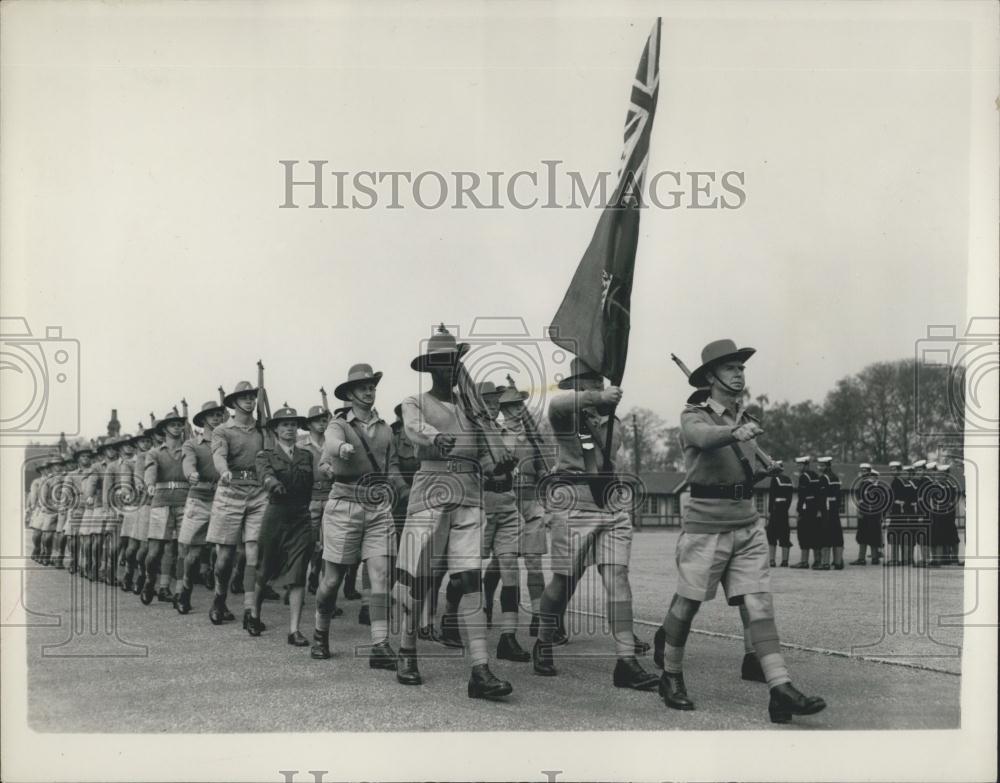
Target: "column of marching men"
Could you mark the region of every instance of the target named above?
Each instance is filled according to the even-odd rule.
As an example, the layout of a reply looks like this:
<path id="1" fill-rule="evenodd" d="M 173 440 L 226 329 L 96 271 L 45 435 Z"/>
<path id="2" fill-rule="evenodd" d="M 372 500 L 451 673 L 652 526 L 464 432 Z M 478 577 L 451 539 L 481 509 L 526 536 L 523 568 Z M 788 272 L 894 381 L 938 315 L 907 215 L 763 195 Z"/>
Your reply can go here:
<path id="1" fill-rule="evenodd" d="M 397 404 L 392 425 L 380 417 L 374 402 L 382 375 L 367 364 L 353 365 L 334 393 L 345 407 L 312 406 L 304 416 L 285 403 L 261 429 L 255 416 L 259 390 L 247 380 L 199 409 L 190 422 L 175 408 L 133 436 L 115 437 L 41 464 L 28 496 L 35 560 L 137 594 L 143 605 L 170 603 L 181 616 L 193 612 L 192 591 L 200 581 L 213 595 L 207 617 L 217 627 L 235 620 L 228 594 L 243 593 L 242 628 L 254 638 L 266 631 L 263 609 L 272 582 L 283 589 L 288 611 L 287 644 L 308 648 L 312 659 L 326 660 L 337 645 L 338 594 L 363 600 L 358 622 L 370 627 L 369 667 L 393 671 L 400 685 L 420 685 L 418 642 L 433 642 L 464 649 L 470 670 L 466 688 L 471 698 L 503 699 L 514 687 L 493 674 L 486 630 L 494 625 L 494 596 L 499 586 L 498 659 L 529 664 L 536 676 L 556 676 L 555 649 L 568 642 L 564 614 L 587 568 L 596 565 L 603 585 L 616 660 L 611 680 L 616 687 L 658 691 L 667 707 L 692 710 L 681 667 L 687 634 L 701 601 L 713 599 L 720 584 L 742 619 L 745 643 L 741 678 L 769 684 L 771 721 L 819 712 L 826 702 L 795 690 L 781 655 L 770 592 L 769 567 L 789 565 L 792 481 L 775 462 L 756 472 L 751 466 L 760 425 L 742 406 L 744 362 L 755 352 L 723 340 L 707 345 L 690 383 L 698 388 L 681 413 L 682 440 L 691 493 L 677 550 L 678 586 L 652 647 L 661 676 L 645 671 L 638 658 L 650 649 L 634 633 L 629 568 L 633 530 L 626 507 L 609 502 L 622 429 L 612 415 L 623 394 L 576 358 L 539 427 L 526 405 L 529 394 L 483 381 L 475 389 L 494 428 L 484 429 L 458 391 L 465 345 L 441 327 L 410 367 L 430 378 L 430 388 Z M 880 562 L 884 527 L 890 564 L 913 562 L 913 546 L 932 544 L 928 565 L 958 563 L 954 511 L 924 484 L 934 479 L 922 461 L 906 467 L 896 464 L 887 512 L 869 465 L 858 487 L 860 565 L 870 549 L 873 563 Z M 821 570 L 844 568 L 839 482 L 827 457 L 818 475 L 803 456 L 797 490 L 800 567 Z M 527 576 L 532 651 L 521 648 L 521 559 Z M 767 527 L 752 503 L 752 486 L 766 476 L 773 478 Z M 317 594 L 312 629 L 301 627 L 304 592 Z M 401 630 L 394 650 L 389 622 L 394 606 Z M 550 580 L 541 571 L 544 554 L 549 554 Z M 444 605 L 439 624 L 437 600 L 443 586 Z"/>

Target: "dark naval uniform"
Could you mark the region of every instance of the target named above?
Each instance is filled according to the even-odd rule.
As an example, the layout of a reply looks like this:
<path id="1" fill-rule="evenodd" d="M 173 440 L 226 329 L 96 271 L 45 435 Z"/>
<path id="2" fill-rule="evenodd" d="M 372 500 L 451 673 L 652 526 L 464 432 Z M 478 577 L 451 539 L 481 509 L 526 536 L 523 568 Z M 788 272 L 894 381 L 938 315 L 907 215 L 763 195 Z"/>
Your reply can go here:
<path id="1" fill-rule="evenodd" d="M 294 446 L 290 457 L 278 442 L 272 448 L 262 450 L 256 455 L 255 469 L 263 487 L 270 495 L 262 522 L 259 541 L 260 553 L 260 566 L 257 573 L 258 584 L 264 584 L 282 575 L 281 583 L 294 587 L 304 586 L 309 559 L 313 549 L 313 536 L 309 509 L 313 484 L 313 458 L 310 450 Z M 284 494 L 270 494 L 280 486 L 284 487 Z"/>
<path id="2" fill-rule="evenodd" d="M 841 501 L 841 479 L 831 471 L 820 476 L 820 485 L 821 511 L 823 523 L 823 546 L 832 547 L 843 547 L 844 543 L 840 513 Z"/>
<path id="3" fill-rule="evenodd" d="M 858 525 L 856 535 L 856 542 L 862 546 L 872 547 L 873 554 L 882 546 L 882 524 L 885 507 L 884 499 L 888 491 L 876 475 L 866 475 L 859 480 L 855 492 L 855 502 L 858 509 Z M 873 564 L 878 562 L 877 556 L 873 556 Z"/>
<path id="4" fill-rule="evenodd" d="M 790 534 L 789 513 L 794 490 L 792 479 L 783 473 L 777 476 L 772 477 L 769 488 L 769 515 L 766 533 L 769 546 L 791 547 Z"/>
<path id="5" fill-rule="evenodd" d="M 821 548 L 817 496 L 819 476 L 809 468 L 799 474 L 797 493 L 797 541 L 800 549 L 805 550 Z"/>

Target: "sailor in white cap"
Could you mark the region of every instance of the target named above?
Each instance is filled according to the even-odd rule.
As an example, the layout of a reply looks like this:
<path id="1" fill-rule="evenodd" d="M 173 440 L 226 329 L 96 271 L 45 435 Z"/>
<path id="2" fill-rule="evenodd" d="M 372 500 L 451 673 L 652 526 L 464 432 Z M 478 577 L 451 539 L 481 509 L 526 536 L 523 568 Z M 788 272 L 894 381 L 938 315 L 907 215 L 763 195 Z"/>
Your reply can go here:
<path id="1" fill-rule="evenodd" d="M 858 558 L 850 563 L 854 565 L 865 565 L 867 550 L 871 549 L 873 566 L 880 563 L 880 551 L 882 544 L 882 518 L 887 506 L 888 489 L 877 480 L 878 475 L 869 462 L 864 462 L 859 465 L 859 476 L 855 485 L 854 495 L 858 513 L 858 522 L 856 538 L 859 548 Z"/>
<path id="2" fill-rule="evenodd" d="M 790 567 L 797 569 L 809 569 L 809 551 L 814 549 L 813 569 L 821 568 L 820 560 L 821 555 L 817 541 L 819 521 L 816 495 L 818 486 L 819 476 L 809 468 L 812 461 L 811 456 L 805 455 L 794 459 L 800 470 L 798 477 L 796 534 L 801 554 L 799 563 Z"/>
<path id="3" fill-rule="evenodd" d="M 840 516 L 841 498 L 841 481 L 832 468 L 832 457 L 824 456 L 817 460 L 824 470 L 820 477 L 820 489 L 819 493 L 822 537 L 823 570 L 829 570 L 830 566 L 835 570 L 843 570 L 843 534 Z"/>
<path id="4" fill-rule="evenodd" d="M 889 461 L 889 466 L 891 470 L 890 489 L 890 504 L 885 524 L 886 557 L 883 566 L 895 566 L 900 564 L 900 550 L 897 533 L 900 527 L 906 523 L 907 515 L 906 504 L 907 488 L 905 484 L 904 466 L 899 460 Z"/>

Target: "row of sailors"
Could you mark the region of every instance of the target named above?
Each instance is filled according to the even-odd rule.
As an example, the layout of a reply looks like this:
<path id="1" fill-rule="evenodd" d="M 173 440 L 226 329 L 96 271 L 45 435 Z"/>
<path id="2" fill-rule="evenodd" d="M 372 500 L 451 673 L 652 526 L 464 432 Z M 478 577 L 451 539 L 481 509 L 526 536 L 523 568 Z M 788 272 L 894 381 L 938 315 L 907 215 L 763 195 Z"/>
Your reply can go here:
<path id="1" fill-rule="evenodd" d="M 958 558 L 959 535 L 956 523 L 959 487 L 950 473 L 951 465 L 922 459 L 906 465 L 898 461 L 889 462 L 891 474 L 885 478 L 867 462 L 859 464 L 860 473 L 851 491 L 858 513 L 856 540 L 860 552 L 851 565 L 866 565 L 869 550 L 873 565 L 883 562 L 883 547 L 887 542 L 891 550 L 884 565 L 960 565 Z M 797 514 L 796 533 L 802 559 L 790 568 L 810 569 L 809 558 L 813 553 L 812 570 L 842 570 L 844 542 L 841 518 L 843 487 L 829 456 L 819 457 L 820 473 L 813 470 L 811 456 L 800 456 L 795 461 L 799 467 L 797 487 L 785 473 L 773 477 L 770 484 L 768 534 L 771 562 L 773 567 L 778 546 L 782 551 L 781 566 L 788 567 L 791 547 L 789 513 L 795 497 Z M 914 548 L 919 545 L 924 556 L 921 561 L 914 560 Z"/>

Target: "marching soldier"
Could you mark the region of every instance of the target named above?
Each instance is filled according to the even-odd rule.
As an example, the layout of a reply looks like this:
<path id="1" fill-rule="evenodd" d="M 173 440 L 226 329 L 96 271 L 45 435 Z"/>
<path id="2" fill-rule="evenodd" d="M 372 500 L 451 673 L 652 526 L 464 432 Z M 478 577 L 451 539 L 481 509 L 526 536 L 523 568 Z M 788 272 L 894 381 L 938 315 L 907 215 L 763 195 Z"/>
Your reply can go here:
<path id="1" fill-rule="evenodd" d="M 298 444 L 311 452 L 314 475 L 311 498 L 309 508 L 314 543 L 310 563 L 310 572 L 308 578 L 309 593 L 316 594 L 323 568 L 322 549 L 322 516 L 332 483 L 331 479 L 321 468 L 322 451 L 325 440 L 325 434 L 331 415 L 322 405 L 311 406 L 305 420 L 307 432 Z"/>
<path id="2" fill-rule="evenodd" d="M 524 559 L 529 597 L 532 609 L 529 631 L 530 637 L 537 637 L 540 623 L 541 601 L 545 586 L 541 557 L 548 552 L 546 537 L 545 511 L 539 492 L 539 481 L 548 472 L 545 451 L 552 449 L 544 444 L 540 433 L 528 431 L 534 425 L 526 420 L 531 416 L 524 403 L 530 395 L 525 391 L 519 391 L 512 381 L 498 400 L 508 436 L 508 448 L 519 459 L 515 482 L 518 509 L 522 525 L 519 538 L 519 553 Z"/>
<path id="3" fill-rule="evenodd" d="M 834 570 L 843 570 L 843 532 L 840 516 L 841 494 L 841 480 L 832 469 L 832 457 L 826 456 L 818 459 L 823 471 L 820 477 L 818 496 L 821 503 L 820 509 L 823 534 L 823 570 L 829 570 L 832 551 L 832 565 Z"/>
<path id="4" fill-rule="evenodd" d="M 813 570 L 821 569 L 819 541 L 819 525 L 817 499 L 818 475 L 809 468 L 812 460 L 810 456 L 800 456 L 794 460 L 800 467 L 797 490 L 797 540 L 801 553 L 800 562 L 790 568 L 803 569 L 809 568 L 809 551 L 814 549 Z"/>
<path id="5" fill-rule="evenodd" d="M 57 524 L 54 545 L 54 564 L 57 569 L 65 569 L 67 556 L 66 547 L 68 540 L 68 522 L 74 500 L 70 475 L 76 467 L 76 456 L 69 452 L 61 461 L 59 481 L 55 488 L 55 494 L 57 513 Z"/>
<path id="6" fill-rule="evenodd" d="M 776 475 L 772 476 L 769 486 L 769 498 L 768 521 L 766 531 L 769 550 L 769 567 L 775 567 L 776 548 L 780 545 L 782 552 L 780 567 L 788 567 L 791 544 L 790 535 L 789 513 L 794 490 L 792 479 L 782 470 Z M 780 467 L 784 464 L 779 460 L 776 464 Z"/>
<path id="7" fill-rule="evenodd" d="M 31 559 L 37 563 L 41 563 L 42 547 L 42 526 L 41 519 L 43 486 L 48 475 L 50 462 L 47 458 L 36 466 L 37 476 L 31 481 L 26 508 L 26 512 L 32 534 L 32 546 Z"/>
<path id="8" fill-rule="evenodd" d="M 81 574 L 90 581 L 97 581 L 100 551 L 99 540 L 102 534 L 104 510 L 102 506 L 104 475 L 110 446 L 106 441 L 95 446 L 95 458 L 89 467 L 83 484 L 84 500 L 86 507 L 80 529 L 81 541 Z"/>
<path id="9" fill-rule="evenodd" d="M 481 607 L 481 566 L 480 553 L 484 524 L 481 475 L 489 475 L 512 468 L 512 459 L 503 451 L 497 459 L 481 431 L 481 425 L 472 421 L 455 391 L 464 370 L 459 363 L 469 344 L 459 344 L 443 326 L 427 341 L 426 350 L 411 361 L 411 369 L 432 375 L 431 390 L 406 398 L 401 405 L 407 438 L 415 445 L 421 463 L 411 488 L 407 516 L 399 552 L 398 579 L 407 590 L 402 591 L 403 624 L 397 668 L 397 681 L 408 686 L 423 683 L 417 665 L 416 645 L 421 603 L 432 583 L 434 562 L 446 556 L 450 570 L 460 578 L 464 593 L 460 603 L 472 606 L 462 611 L 472 669 L 467 691 L 470 698 L 499 699 L 513 692 L 511 684 L 499 679 L 490 671 L 484 613 Z"/>
<path id="10" fill-rule="evenodd" d="M 858 522 L 856 538 L 859 548 L 858 558 L 850 564 L 855 565 L 866 565 L 866 552 L 870 547 L 872 558 L 872 565 L 878 565 L 880 561 L 880 552 L 882 544 L 882 521 L 881 496 L 885 488 L 880 486 L 877 472 L 873 469 L 870 463 L 864 462 L 859 465 L 861 475 L 856 488 L 855 501 L 858 512 Z"/>
<path id="11" fill-rule="evenodd" d="M 120 539 L 124 513 L 131 502 L 131 467 L 128 460 L 134 452 L 129 434 L 110 440 L 114 450 L 113 455 L 109 455 L 104 481 L 102 487 L 102 505 L 105 510 L 102 532 L 100 576 L 107 585 L 114 587 L 118 586 L 117 565 L 120 554 Z"/>
<path id="12" fill-rule="evenodd" d="M 497 658 L 521 663 L 530 661 L 530 654 L 521 648 L 516 637 L 518 620 L 520 573 L 518 565 L 519 541 L 521 522 L 511 473 L 498 477 L 487 477 L 484 481 L 484 504 L 486 519 L 481 553 L 484 560 L 496 559 L 500 579 L 501 633 L 496 654 Z M 489 381 L 485 381 L 477 385 L 477 392 L 495 423 L 500 411 L 499 399 L 504 391 Z M 492 613 L 492 590 L 486 594 L 484 606 L 489 608 L 487 619 Z M 511 439 L 510 434 L 500 430 L 508 444 Z"/>
<path id="13" fill-rule="evenodd" d="M 192 418 L 193 425 L 201 430 L 183 442 L 181 446 L 182 471 L 189 485 L 178 537 L 178 554 L 182 563 L 181 582 L 174 596 L 174 608 L 182 615 L 191 611 L 191 596 L 195 577 L 198 572 L 204 546 L 219 475 L 212 456 L 212 436 L 215 429 L 224 422 L 225 406 L 215 400 L 203 402 L 200 409 Z"/>
<path id="14" fill-rule="evenodd" d="M 69 508 L 69 515 L 67 519 L 67 548 L 70 560 L 68 573 L 72 575 L 78 574 L 82 575 L 84 548 L 82 529 L 86 506 L 84 495 L 84 486 L 89 475 L 94 455 L 92 449 L 84 447 L 75 452 L 76 468 L 68 474 L 69 482 L 68 490 L 72 496 Z"/>
<path id="15" fill-rule="evenodd" d="M 186 418 L 174 410 L 159 420 L 156 428 L 164 437 L 164 442 L 150 451 L 147 456 L 144 480 L 153 493 L 148 526 L 148 550 L 146 558 L 146 580 L 140 599 L 144 605 L 149 605 L 155 595 L 159 601 L 173 603 L 173 595 L 170 586 L 177 558 L 177 540 L 190 485 L 184 473 L 182 447 Z M 153 582 L 159 577 L 159 591 Z"/>
<path id="16" fill-rule="evenodd" d="M 57 457 L 47 461 L 47 474 L 42 486 L 41 497 L 41 529 L 42 533 L 41 548 L 41 564 L 48 566 L 54 565 L 53 549 L 58 521 L 58 487 L 61 481 L 62 467 L 62 460 Z"/>
<path id="17" fill-rule="evenodd" d="M 911 464 L 902 466 L 903 473 L 901 478 L 903 514 L 901 521 L 901 527 L 896 536 L 900 550 L 899 565 L 909 566 L 913 564 L 915 545 L 914 535 L 918 519 L 918 495 L 915 477 L 915 467 Z"/>
<path id="18" fill-rule="evenodd" d="M 263 436 L 254 419 L 258 389 L 246 381 L 241 381 L 224 399 L 224 405 L 234 411 L 233 418 L 213 430 L 212 444 L 213 460 L 220 477 L 212 507 L 206 541 L 216 545 L 215 598 L 208 618 L 215 625 L 234 618 L 226 605 L 227 590 L 238 544 L 243 541 L 246 561 L 244 577 L 244 628 L 248 625 L 256 582 L 256 569 L 258 561 L 258 540 L 268 497 L 256 474 L 256 456 L 263 448 Z"/>
<path id="19" fill-rule="evenodd" d="M 350 566 L 363 562 L 370 585 L 369 620 L 372 645 L 368 655 L 371 669 L 396 670 L 396 656 L 389 643 L 389 571 L 391 555 L 397 549 L 392 512 L 394 495 L 404 491 L 404 483 L 399 473 L 391 429 L 374 408 L 377 386 L 383 375 L 364 363 L 351 366 L 347 379 L 333 390 L 336 398 L 350 403 L 350 409 L 341 417 L 331 417 L 326 432 L 320 466 L 333 482 L 323 514 L 323 576 L 317 595 L 316 621 L 311 656 L 317 659 L 330 658 L 329 629 L 337 592 Z"/>
<path id="20" fill-rule="evenodd" d="M 660 693 L 668 707 L 680 710 L 695 709 L 685 687 L 682 671 L 683 654 L 692 621 L 702 602 L 714 598 L 720 581 L 730 604 L 744 604 L 749 617 L 749 628 L 754 649 L 770 691 L 769 715 L 772 722 L 785 724 L 795 715 L 812 715 L 826 707 L 822 698 L 805 696 L 792 685 L 781 651 L 770 590 L 766 537 L 752 500 L 754 474 L 750 462 L 754 456 L 752 441 L 763 431 L 739 404 L 744 386 L 744 364 L 756 351 L 751 348 L 738 349 L 730 339 L 708 344 L 702 352 L 702 365 L 690 374 L 689 383 L 697 388 L 709 386 L 709 396 L 703 403 L 687 405 L 681 415 L 682 442 L 692 495 L 685 509 L 682 533 L 677 545 L 678 587 L 664 620 L 664 671 L 660 681 Z"/>
<path id="21" fill-rule="evenodd" d="M 314 475 L 311 451 L 296 446 L 298 430 L 306 428 L 306 420 L 286 404 L 272 415 L 267 425 L 274 433 L 273 445 L 258 452 L 255 461 L 255 469 L 262 486 L 269 497 L 257 541 L 259 557 L 254 588 L 247 591 L 252 597 L 250 613 L 243 623 L 250 636 L 259 636 L 265 627 L 260 618 L 265 588 L 271 579 L 277 579 L 289 592 L 290 626 L 287 643 L 294 646 L 308 646 L 309 642 L 300 632 L 299 627 L 306 582 L 306 574 L 313 547 L 313 536 L 309 511 Z"/>
<path id="22" fill-rule="evenodd" d="M 133 490 L 137 499 L 137 507 L 134 520 L 123 519 L 123 529 L 129 530 L 129 543 L 125 553 L 125 572 L 121 586 L 124 591 L 131 591 L 137 595 L 141 593 L 146 581 L 145 563 L 148 552 L 148 530 L 153 490 L 146 485 L 144 478 L 146 465 L 150 452 L 157 444 L 160 437 L 157 433 L 154 420 L 149 428 L 141 428 L 136 437 L 136 452 L 133 466 Z M 137 567 L 139 572 L 136 577 Z"/>
<path id="23" fill-rule="evenodd" d="M 623 395 L 620 387 L 604 387 L 604 378 L 578 358 L 573 359 L 570 376 L 559 382 L 559 388 L 567 392 L 552 398 L 548 411 L 549 422 L 559 452 L 554 473 L 564 484 L 569 502 L 567 508 L 551 509 L 550 527 L 554 530 L 551 550 L 553 575 L 543 593 L 541 604 L 542 625 L 532 652 L 533 667 L 536 674 L 549 677 L 557 674 L 551 652 L 559 619 L 575 586 L 590 563 L 596 563 L 608 597 L 608 616 L 618 657 L 612 678 L 614 686 L 642 690 L 654 689 L 657 685 L 657 675 L 645 671 L 636 657 L 636 640 L 633 633 L 632 598 L 628 572 L 633 530 L 629 516 L 623 508 L 615 507 L 615 499 L 606 497 L 605 489 L 614 478 L 614 457 L 621 447 L 621 427 L 614 428 L 610 454 L 604 455 L 608 427 L 621 423 L 610 416 Z M 602 474 L 602 463 L 612 466 L 612 475 Z"/>
<path id="24" fill-rule="evenodd" d="M 136 516 L 142 499 L 134 481 L 135 463 L 137 456 L 137 443 L 142 434 L 141 430 L 137 436 L 123 436 L 121 444 L 122 452 L 118 480 L 121 499 L 121 523 L 118 533 L 118 540 L 113 564 L 114 572 L 114 584 L 124 590 L 131 589 L 131 585 L 126 589 L 123 583 L 125 573 L 121 570 L 127 566 L 127 555 L 134 532 Z M 118 578 L 120 571 L 122 578 Z"/>
<path id="25" fill-rule="evenodd" d="M 400 476 L 402 480 L 399 491 L 394 498 L 392 514 L 395 529 L 396 543 L 392 553 L 392 561 L 390 567 L 390 591 L 396 582 L 396 556 L 406 519 L 406 513 L 410 491 L 416 473 L 419 469 L 420 463 L 416 449 L 407 437 L 403 425 L 401 404 L 397 404 L 394 409 L 395 419 L 391 426 L 392 431 L 393 449 L 397 456 Z"/>

